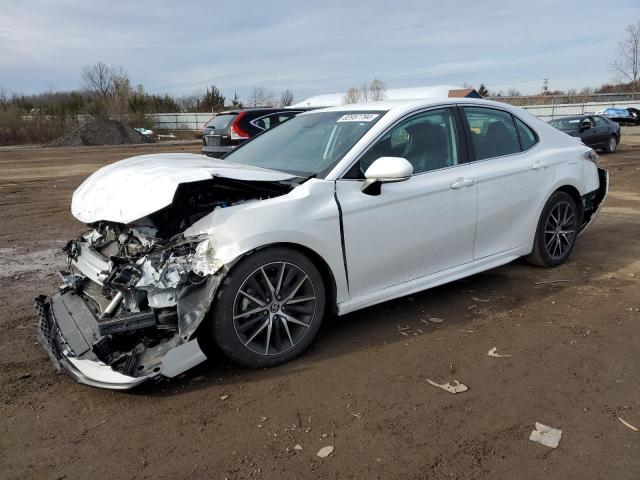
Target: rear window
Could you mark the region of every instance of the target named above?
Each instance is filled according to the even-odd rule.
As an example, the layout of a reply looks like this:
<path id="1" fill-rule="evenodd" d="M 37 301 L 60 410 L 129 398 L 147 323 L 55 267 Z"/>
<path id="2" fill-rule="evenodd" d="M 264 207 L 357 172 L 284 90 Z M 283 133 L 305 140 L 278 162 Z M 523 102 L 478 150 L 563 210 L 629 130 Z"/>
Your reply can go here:
<path id="1" fill-rule="evenodd" d="M 563 118 L 561 119 L 556 119 L 549 122 L 550 125 L 560 130 L 564 130 L 569 131 L 578 130 L 580 126 L 581 122 L 581 118 Z"/>
<path id="2" fill-rule="evenodd" d="M 521 145 L 523 152 L 533 147 L 537 143 L 538 139 L 534 131 L 527 125 L 518 118 L 514 117 Z"/>
<path id="3" fill-rule="evenodd" d="M 464 107 L 463 111 L 466 117 L 470 129 L 472 140 L 472 145 L 475 151 L 476 160 L 480 160 L 513 154 L 521 152 L 519 137 L 512 117 L 510 113 L 501 110 L 479 107 Z"/>
<path id="4" fill-rule="evenodd" d="M 236 114 L 223 114 L 221 115 L 215 115 L 212 119 L 208 121 L 205 127 L 207 128 L 220 129 L 224 129 L 229 128 L 236 116 Z"/>

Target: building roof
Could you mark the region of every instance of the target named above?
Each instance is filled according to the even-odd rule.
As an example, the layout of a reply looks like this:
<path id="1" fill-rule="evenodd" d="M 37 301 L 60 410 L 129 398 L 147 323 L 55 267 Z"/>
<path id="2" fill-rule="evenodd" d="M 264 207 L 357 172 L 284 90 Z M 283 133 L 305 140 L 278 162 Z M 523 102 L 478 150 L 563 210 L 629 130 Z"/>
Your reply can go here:
<path id="1" fill-rule="evenodd" d="M 474 89 L 448 85 L 437 85 L 435 86 L 428 86 L 404 88 L 388 89 L 385 92 L 385 100 L 413 100 L 435 98 L 464 97 L 481 98 L 479 94 Z M 344 104 L 345 92 L 326 94 L 310 97 L 291 106 L 294 107 L 319 107 L 338 106 Z"/>

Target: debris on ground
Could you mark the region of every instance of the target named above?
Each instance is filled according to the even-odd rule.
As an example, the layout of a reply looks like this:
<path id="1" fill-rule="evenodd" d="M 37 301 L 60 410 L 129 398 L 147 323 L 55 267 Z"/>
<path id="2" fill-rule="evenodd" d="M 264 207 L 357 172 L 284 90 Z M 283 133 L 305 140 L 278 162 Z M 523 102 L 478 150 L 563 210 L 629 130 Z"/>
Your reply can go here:
<path id="1" fill-rule="evenodd" d="M 493 357 L 500 358 L 511 357 L 511 355 L 503 354 L 498 354 L 497 351 L 497 347 L 494 347 L 488 351 L 487 355 Z"/>
<path id="2" fill-rule="evenodd" d="M 639 433 L 640 429 L 632 425 L 623 419 L 619 417 L 617 417 L 620 422 L 627 427 L 632 430 Z"/>
<path id="3" fill-rule="evenodd" d="M 427 382 L 432 385 L 436 387 L 440 388 L 450 393 L 456 394 L 467 391 L 468 387 L 456 380 L 453 381 L 453 385 L 449 383 L 439 384 L 429 379 L 428 378 Z"/>
<path id="4" fill-rule="evenodd" d="M 334 451 L 334 447 L 332 446 L 327 446 L 322 448 L 318 451 L 316 455 L 321 458 L 325 458 L 331 455 Z"/>
<path id="5" fill-rule="evenodd" d="M 296 444 L 294 447 L 294 450 L 298 451 L 302 451 L 303 449 L 303 448 L 300 444 Z"/>
<path id="6" fill-rule="evenodd" d="M 439 318 L 435 317 L 432 317 L 428 319 L 429 321 L 430 322 L 439 324 L 444 322 L 444 319 Z"/>
<path id="7" fill-rule="evenodd" d="M 484 299 L 477 297 L 472 297 L 472 300 L 478 302 L 483 302 L 485 303 L 491 301 L 488 299 Z"/>
<path id="8" fill-rule="evenodd" d="M 93 117 L 74 130 L 59 137 L 46 144 L 47 147 L 79 146 L 96 145 L 112 145 L 133 144 L 152 143 L 153 139 L 149 136 L 144 135 L 122 122 L 105 118 Z"/>
<path id="9" fill-rule="evenodd" d="M 551 448 L 557 448 L 559 444 L 562 434 L 562 430 L 557 429 L 535 422 L 535 430 L 532 431 L 529 438 L 530 440 Z"/>
<path id="10" fill-rule="evenodd" d="M 220 396 L 219 399 L 223 401 L 227 399 L 230 395 L 228 394 L 224 394 Z"/>
<path id="11" fill-rule="evenodd" d="M 547 281 L 543 281 L 535 282 L 535 285 L 540 285 L 558 283 L 563 283 L 572 282 L 572 280 L 549 280 Z"/>

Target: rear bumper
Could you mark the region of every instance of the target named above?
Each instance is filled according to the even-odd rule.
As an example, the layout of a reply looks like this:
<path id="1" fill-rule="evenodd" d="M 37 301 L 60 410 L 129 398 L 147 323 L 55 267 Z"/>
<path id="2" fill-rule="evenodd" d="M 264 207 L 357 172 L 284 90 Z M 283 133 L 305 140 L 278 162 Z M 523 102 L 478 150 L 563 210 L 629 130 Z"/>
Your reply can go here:
<path id="1" fill-rule="evenodd" d="M 593 222 L 600 210 L 608 193 L 609 185 L 609 175 L 607 171 L 601 168 L 598 168 L 599 184 L 599 188 L 595 191 L 583 196 L 583 206 L 585 213 L 582 226 L 581 224 L 579 235 L 581 235 Z"/>
<path id="2" fill-rule="evenodd" d="M 49 356 L 55 368 L 59 370 L 63 369 L 78 382 L 90 386 L 118 390 L 127 390 L 160 376 L 160 372 L 138 377 L 129 376 L 116 371 L 102 362 L 89 350 L 89 344 L 85 345 L 85 336 L 90 334 L 90 326 L 85 323 L 79 325 L 87 313 L 83 311 L 79 304 L 71 302 L 65 303 L 63 296 L 72 294 L 59 293 L 50 298 L 41 295 L 35 299 L 35 306 L 38 317 L 37 339 Z"/>
<path id="3" fill-rule="evenodd" d="M 234 146 L 218 146 L 214 147 L 204 146 L 201 151 L 201 154 L 209 156 L 216 158 L 220 158 L 231 151 L 236 147 Z"/>

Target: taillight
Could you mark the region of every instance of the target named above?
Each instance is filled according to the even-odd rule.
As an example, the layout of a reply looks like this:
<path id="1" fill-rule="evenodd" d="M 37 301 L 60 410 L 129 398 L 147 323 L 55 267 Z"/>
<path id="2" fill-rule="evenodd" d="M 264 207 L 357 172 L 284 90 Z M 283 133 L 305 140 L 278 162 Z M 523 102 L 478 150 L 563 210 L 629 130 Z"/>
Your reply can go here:
<path id="1" fill-rule="evenodd" d="M 597 165 L 599 160 L 599 157 L 597 153 L 592 149 L 590 149 L 590 150 L 584 153 L 583 157 L 587 160 L 591 161 Z"/>
<path id="2" fill-rule="evenodd" d="M 246 112 L 242 111 L 237 115 L 230 128 L 231 131 L 230 134 L 232 140 L 242 140 L 247 139 L 251 136 L 240 127 L 239 123 L 241 119 L 245 116 Z"/>

